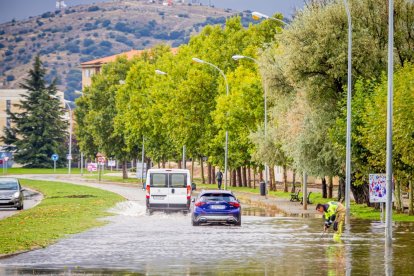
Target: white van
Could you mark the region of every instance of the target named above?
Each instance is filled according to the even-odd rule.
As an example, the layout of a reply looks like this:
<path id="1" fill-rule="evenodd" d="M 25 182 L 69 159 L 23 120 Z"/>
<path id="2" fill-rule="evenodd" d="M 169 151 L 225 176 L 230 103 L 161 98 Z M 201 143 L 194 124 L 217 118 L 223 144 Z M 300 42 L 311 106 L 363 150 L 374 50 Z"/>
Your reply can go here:
<path id="1" fill-rule="evenodd" d="M 190 173 L 189 170 L 183 169 L 150 169 L 147 173 L 146 183 L 145 187 L 146 191 L 146 203 L 147 211 L 150 215 L 155 210 L 161 210 L 168 211 L 168 210 L 188 212 L 190 210 L 191 198 L 191 193 L 194 188 L 195 190 L 195 185 L 191 183 Z"/>

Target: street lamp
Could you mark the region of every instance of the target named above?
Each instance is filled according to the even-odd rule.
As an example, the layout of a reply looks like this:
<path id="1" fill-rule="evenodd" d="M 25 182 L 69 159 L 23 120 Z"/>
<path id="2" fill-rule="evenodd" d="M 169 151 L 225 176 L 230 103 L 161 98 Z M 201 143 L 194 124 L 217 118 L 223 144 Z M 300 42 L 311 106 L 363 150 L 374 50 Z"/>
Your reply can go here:
<path id="1" fill-rule="evenodd" d="M 267 138 L 267 88 L 265 84 L 264 87 L 264 132 L 265 142 Z M 233 55 L 232 58 L 237 61 L 237 60 L 244 59 L 248 59 L 253 61 L 257 64 L 259 65 L 259 64 L 258 60 L 248 56 L 238 55 Z M 265 186 L 267 189 L 268 177 L 268 166 L 266 161 L 265 163 L 265 180 L 266 186 Z"/>
<path id="2" fill-rule="evenodd" d="M 394 38 L 394 5 L 393 0 L 389 0 L 389 19 L 388 26 L 389 24 L 388 39 L 388 85 L 387 108 L 387 139 L 386 162 L 386 183 L 387 181 L 386 190 L 386 216 L 385 239 L 387 247 L 390 247 L 392 243 L 392 169 L 392 126 L 393 104 L 393 70 L 394 62 L 393 58 Z"/>
<path id="3" fill-rule="evenodd" d="M 281 23 L 285 25 L 289 25 L 288 23 L 284 22 L 284 21 L 274 17 L 271 17 L 265 14 L 255 11 L 253 12 L 252 13 L 252 18 L 255 20 L 264 19 L 262 18 L 267 19 L 269 19 L 280 22 Z"/>
<path id="4" fill-rule="evenodd" d="M 230 95 L 229 94 L 229 88 L 228 84 L 227 79 L 223 71 L 215 65 L 206 61 L 202 60 L 198 58 L 192 58 L 192 60 L 198 63 L 205 64 L 206 64 L 218 70 L 223 77 L 225 81 L 226 87 L 226 96 Z M 226 191 L 227 187 L 227 171 L 228 151 L 228 131 L 226 126 L 225 139 L 225 179 L 224 188 Z"/>
<path id="5" fill-rule="evenodd" d="M 82 151 L 79 153 L 81 154 L 80 167 L 80 172 L 81 176 L 83 176 L 83 172 L 84 160 L 84 156 Z M 85 94 L 82 92 L 77 90 L 76 89 L 75 94 L 79 94 L 83 96 Z"/>
<path id="6" fill-rule="evenodd" d="M 184 145 L 183 144 L 182 160 L 182 168 L 185 169 L 186 167 L 186 161 L 185 161 L 186 159 L 185 158 L 186 146 Z M 167 73 L 163 71 L 156 69 L 155 72 L 156 74 L 161 75 L 167 75 Z"/>
<path id="7" fill-rule="evenodd" d="M 347 99 L 347 118 L 346 141 L 346 180 L 345 195 L 346 217 L 346 221 L 345 223 L 348 227 L 350 224 L 350 203 L 351 181 L 351 117 L 352 83 L 352 26 L 351 15 L 348 4 L 347 0 L 344 0 L 348 21 L 348 68 Z"/>
<path id="8" fill-rule="evenodd" d="M 70 176 L 71 172 L 71 168 L 72 152 L 72 116 L 72 109 L 69 104 L 72 101 L 70 101 L 63 99 L 63 100 L 65 104 L 69 110 L 70 129 L 69 134 L 69 153 L 67 158 L 68 160 L 68 173 Z"/>

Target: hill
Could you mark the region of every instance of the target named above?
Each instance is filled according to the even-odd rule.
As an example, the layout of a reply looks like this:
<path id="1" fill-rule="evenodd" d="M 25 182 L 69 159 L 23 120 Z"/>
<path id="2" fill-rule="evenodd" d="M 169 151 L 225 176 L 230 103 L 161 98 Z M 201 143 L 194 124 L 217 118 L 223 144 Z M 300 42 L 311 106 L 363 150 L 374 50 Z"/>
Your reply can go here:
<path id="1" fill-rule="evenodd" d="M 127 0 L 126 1 L 108 2 L 90 5 L 81 5 L 45 13 L 39 16 L 31 17 L 27 20 L 8 22 L 0 25 L 0 88 L 18 88 L 18 84 L 26 77 L 35 55 L 39 54 L 48 70 L 48 80 L 58 77 L 58 88 L 65 92 L 66 98 L 71 100 L 75 98 L 74 90 L 81 90 L 81 76 L 80 63 L 102 57 L 134 49 L 142 49 L 149 48 L 157 44 L 164 43 L 175 47 L 187 42 L 192 34 L 199 32 L 204 25 L 211 24 L 223 24 L 226 18 L 239 13 L 233 11 L 204 6 L 184 4 L 176 4 L 172 6 L 163 6 L 159 1 Z M 247 25 L 251 20 L 247 12 L 240 14 L 243 18 L 243 22 Z"/>

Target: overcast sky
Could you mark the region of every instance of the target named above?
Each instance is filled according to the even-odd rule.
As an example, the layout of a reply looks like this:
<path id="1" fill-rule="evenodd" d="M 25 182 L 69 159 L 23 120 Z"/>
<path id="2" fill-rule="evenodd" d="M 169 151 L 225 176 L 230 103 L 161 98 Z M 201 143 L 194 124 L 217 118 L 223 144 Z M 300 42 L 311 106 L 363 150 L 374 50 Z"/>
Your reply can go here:
<path id="1" fill-rule="evenodd" d="M 302 8 L 304 0 L 200 0 L 204 4 L 208 4 L 209 2 L 216 7 L 229 8 L 241 11 L 245 10 L 258 11 L 268 14 L 272 14 L 276 12 L 281 12 L 287 17 L 291 16 L 295 8 Z M 47 11 L 51 11 L 55 10 L 55 6 L 56 0 L 0 0 L 0 23 L 11 21 L 13 18 L 18 20 L 27 18 L 30 16 L 34 16 L 39 15 Z M 65 3 L 69 6 L 84 4 L 88 4 L 107 1 L 108 0 L 66 0 Z"/>

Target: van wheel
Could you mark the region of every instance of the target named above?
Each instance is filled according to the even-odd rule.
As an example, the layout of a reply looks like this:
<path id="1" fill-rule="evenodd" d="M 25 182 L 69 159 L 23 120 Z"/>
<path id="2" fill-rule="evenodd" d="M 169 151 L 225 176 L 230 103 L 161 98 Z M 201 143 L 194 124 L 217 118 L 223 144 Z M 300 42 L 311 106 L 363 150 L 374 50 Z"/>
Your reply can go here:
<path id="1" fill-rule="evenodd" d="M 153 212 L 151 209 L 146 209 L 146 214 L 150 216 L 154 213 Z"/>
<path id="2" fill-rule="evenodd" d="M 24 207 L 22 203 L 21 205 L 17 206 L 17 208 L 15 209 L 19 210 L 23 210 Z"/>
<path id="3" fill-rule="evenodd" d="M 238 219 L 238 221 L 234 224 L 237 226 L 241 226 L 241 215 Z"/>
<path id="4" fill-rule="evenodd" d="M 185 215 L 187 215 L 189 211 L 187 210 L 185 210 L 181 212 Z"/>

